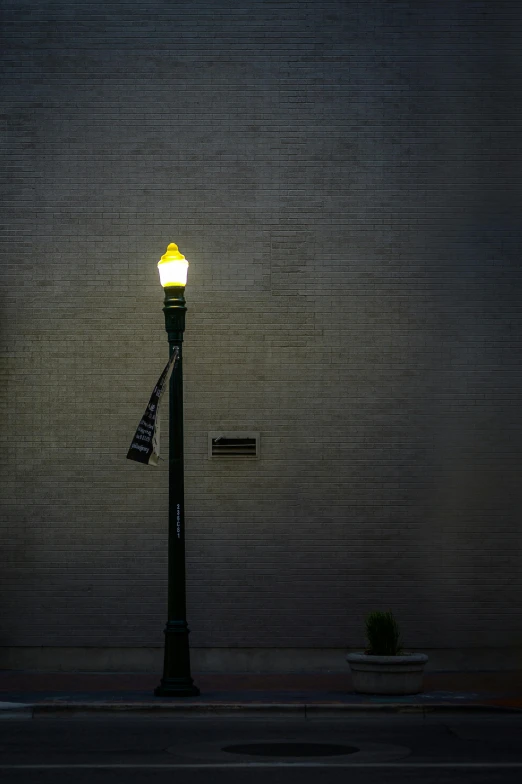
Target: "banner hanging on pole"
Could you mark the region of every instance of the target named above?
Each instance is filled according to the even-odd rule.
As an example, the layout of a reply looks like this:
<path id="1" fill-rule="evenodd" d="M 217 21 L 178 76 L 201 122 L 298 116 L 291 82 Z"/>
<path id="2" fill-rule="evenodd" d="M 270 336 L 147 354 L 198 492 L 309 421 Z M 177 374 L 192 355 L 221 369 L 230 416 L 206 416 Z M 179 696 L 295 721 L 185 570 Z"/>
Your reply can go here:
<path id="1" fill-rule="evenodd" d="M 159 408 L 162 396 L 179 356 L 179 348 L 175 346 L 173 352 L 153 391 L 144 414 L 139 424 L 127 454 L 127 458 L 144 464 L 157 466 L 160 458 L 160 427 Z"/>

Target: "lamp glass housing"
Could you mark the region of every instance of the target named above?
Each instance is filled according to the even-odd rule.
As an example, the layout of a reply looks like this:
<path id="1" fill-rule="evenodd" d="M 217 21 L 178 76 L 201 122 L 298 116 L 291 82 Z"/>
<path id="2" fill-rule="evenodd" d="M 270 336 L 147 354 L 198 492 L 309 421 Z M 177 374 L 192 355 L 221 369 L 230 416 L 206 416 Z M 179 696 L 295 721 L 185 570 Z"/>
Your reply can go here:
<path id="1" fill-rule="evenodd" d="M 188 270 L 188 263 L 184 256 L 179 251 L 177 246 L 172 242 L 167 248 L 166 252 L 162 257 L 158 264 L 161 285 L 165 288 L 169 286 L 184 287 L 186 286 Z"/>
<path id="2" fill-rule="evenodd" d="M 174 286 L 178 286 L 182 287 L 186 286 L 188 270 L 188 262 L 185 260 L 176 260 L 165 263 L 160 263 L 158 266 L 160 276 L 160 280 L 162 287 Z"/>

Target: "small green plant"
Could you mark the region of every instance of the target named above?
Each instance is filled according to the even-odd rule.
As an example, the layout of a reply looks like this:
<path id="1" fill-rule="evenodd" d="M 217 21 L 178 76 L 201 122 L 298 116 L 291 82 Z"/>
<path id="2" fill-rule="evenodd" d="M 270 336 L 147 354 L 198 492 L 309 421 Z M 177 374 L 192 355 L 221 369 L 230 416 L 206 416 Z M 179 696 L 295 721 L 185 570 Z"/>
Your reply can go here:
<path id="1" fill-rule="evenodd" d="M 391 611 L 387 612 L 374 611 L 368 614 L 365 621 L 366 627 L 366 636 L 369 643 L 369 648 L 364 652 L 373 655 L 399 655 L 403 652 L 400 643 L 400 632 L 399 627 Z"/>

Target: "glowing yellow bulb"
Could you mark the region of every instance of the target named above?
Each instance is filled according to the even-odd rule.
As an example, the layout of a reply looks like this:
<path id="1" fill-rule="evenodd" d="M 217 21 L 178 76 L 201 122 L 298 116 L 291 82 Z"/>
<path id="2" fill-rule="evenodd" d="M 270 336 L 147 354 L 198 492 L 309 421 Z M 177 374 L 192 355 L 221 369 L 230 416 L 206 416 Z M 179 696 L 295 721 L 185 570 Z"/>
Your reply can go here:
<path id="1" fill-rule="evenodd" d="M 158 263 L 161 284 L 163 287 L 174 286 L 185 286 L 187 281 L 188 263 L 183 255 L 180 253 L 176 244 L 170 243 L 167 248 L 166 252 Z"/>

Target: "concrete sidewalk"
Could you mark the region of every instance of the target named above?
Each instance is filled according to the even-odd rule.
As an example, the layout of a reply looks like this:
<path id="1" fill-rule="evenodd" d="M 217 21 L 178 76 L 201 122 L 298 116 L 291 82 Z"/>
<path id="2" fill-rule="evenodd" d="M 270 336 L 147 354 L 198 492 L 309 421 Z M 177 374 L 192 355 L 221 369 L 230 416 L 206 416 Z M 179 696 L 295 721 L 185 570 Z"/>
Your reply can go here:
<path id="1" fill-rule="evenodd" d="M 24 713 L 48 715 L 113 711 L 141 713 L 168 713 L 197 715 L 207 713 L 233 714 L 262 712 L 299 713 L 308 714 L 322 712 L 332 715 L 339 712 L 384 710 L 422 713 L 452 710 L 483 711 L 522 710 L 522 670 L 505 672 L 429 672 L 424 675 L 424 693 L 410 696 L 361 695 L 353 692 L 350 673 L 284 674 L 193 674 L 194 680 L 202 692 L 200 696 L 188 698 L 157 698 L 152 694 L 160 679 L 160 675 L 133 673 L 61 673 L 22 671 L 0 671 L 0 710 L 3 717 Z"/>

